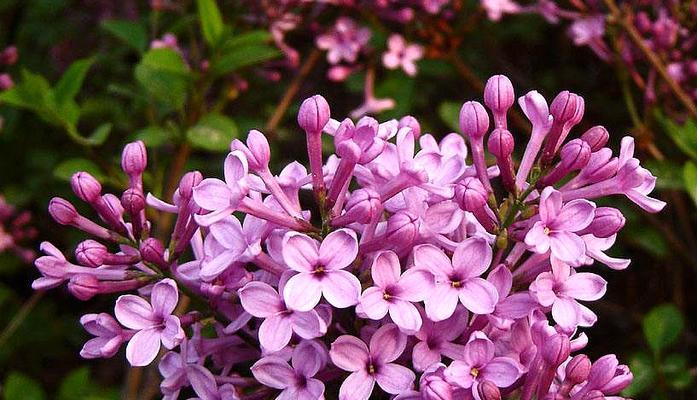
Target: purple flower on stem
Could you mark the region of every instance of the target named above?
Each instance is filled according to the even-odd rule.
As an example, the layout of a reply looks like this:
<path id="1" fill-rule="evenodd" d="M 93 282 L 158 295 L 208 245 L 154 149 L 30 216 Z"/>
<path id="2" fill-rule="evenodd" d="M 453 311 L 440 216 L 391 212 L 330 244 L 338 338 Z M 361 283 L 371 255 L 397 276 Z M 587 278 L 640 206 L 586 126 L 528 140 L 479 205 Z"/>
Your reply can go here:
<path id="1" fill-rule="evenodd" d="M 468 312 L 461 307 L 456 309 L 455 313 L 448 319 L 438 322 L 434 322 L 427 318 L 425 318 L 420 330 L 414 336 L 420 341 L 415 344 L 412 353 L 412 363 L 417 371 L 424 371 L 431 366 L 440 362 L 442 354 L 453 359 L 463 352 L 462 345 L 454 343 L 467 327 L 468 321 Z"/>
<path id="2" fill-rule="evenodd" d="M 338 308 L 346 308 L 357 304 L 361 288 L 357 277 L 344 269 L 354 261 L 358 253 L 358 245 L 355 232 L 345 229 L 341 229 L 328 234 L 319 246 L 315 240 L 306 235 L 295 232 L 289 232 L 283 239 L 282 255 L 287 266 L 298 273 L 289 279 L 283 291 L 284 300 L 287 306 L 298 311 L 310 311 L 318 304 L 322 295 L 332 305 Z"/>
<path id="3" fill-rule="evenodd" d="M 559 326 L 566 330 L 571 331 L 577 326 L 592 326 L 598 318 L 591 310 L 577 302 L 577 300 L 590 301 L 598 300 L 605 294 L 607 282 L 601 276 L 591 273 L 572 273 L 572 267 L 551 257 L 552 267 L 551 272 L 542 272 L 530 286 L 530 294 L 544 307 L 552 306 L 552 316 Z"/>
<path id="4" fill-rule="evenodd" d="M 226 158 L 224 165 L 224 171 L 225 181 L 214 178 L 207 178 L 194 188 L 193 194 L 193 198 L 197 205 L 206 210 L 214 211 L 212 213 L 202 216 L 197 216 L 197 222 L 203 225 L 210 225 L 228 215 L 237 208 L 240 201 L 245 197 L 249 190 L 247 179 L 248 175 L 248 167 L 246 158 L 241 151 L 233 151 Z"/>
<path id="5" fill-rule="evenodd" d="M 127 340 L 128 334 L 124 332 L 122 328 L 112 316 L 106 313 L 98 314 L 86 314 L 80 318 L 80 322 L 87 331 L 96 337 L 87 341 L 80 352 L 81 357 L 89 359 L 94 358 L 109 358 L 117 353 L 122 343 Z"/>
<path id="6" fill-rule="evenodd" d="M 328 51 L 327 56 L 328 63 L 336 64 L 344 60 L 349 63 L 354 63 L 362 49 L 367 45 L 371 35 L 370 29 L 363 27 L 359 27 L 352 18 L 342 17 L 337 20 L 333 29 L 329 32 L 319 36 L 316 40 L 317 47 Z"/>
<path id="7" fill-rule="evenodd" d="M 483 239 L 471 237 L 460 243 L 453 254 L 452 261 L 439 249 L 432 245 L 419 245 L 414 250 L 414 262 L 416 267 L 427 269 L 435 275 L 436 285 L 433 291 L 425 301 L 426 313 L 432 321 L 439 321 L 449 318 L 455 311 L 458 301 L 464 305 L 468 310 L 476 314 L 487 314 L 493 312 L 498 300 L 498 294 L 494 285 L 480 277 L 488 268 L 492 259 L 492 251 L 490 245 Z"/>
<path id="8" fill-rule="evenodd" d="M 128 344 L 126 350 L 126 357 L 132 366 L 144 366 L 150 364 L 158 354 L 161 344 L 170 350 L 180 344 L 185 337 L 179 318 L 172 314 L 178 302 L 178 289 L 175 282 L 170 279 L 164 279 L 153 286 L 150 303 L 137 295 L 122 295 L 116 300 L 115 313 L 117 320 L 126 327 L 137 331 Z"/>
<path id="9" fill-rule="evenodd" d="M 256 362 L 251 368 L 251 372 L 257 380 L 266 386 L 283 390 L 277 399 L 297 399 L 310 400 L 323 399 L 325 386 L 323 382 L 313 377 L 325 365 L 324 358 L 317 351 L 311 342 L 304 341 L 294 349 L 291 360 L 292 368 L 284 358 L 276 356 L 267 356 Z"/>
<path id="10" fill-rule="evenodd" d="M 406 271 L 400 276 L 401 269 L 398 257 L 394 252 L 388 251 L 379 254 L 372 263 L 371 274 L 375 286 L 366 289 L 361 296 L 360 302 L 363 312 L 371 319 L 380 321 L 388 312 L 393 322 L 403 330 L 407 332 L 414 332 L 420 329 L 422 322 L 419 312 L 412 302 L 424 301 L 433 286 L 433 275 L 424 269 L 412 268 Z"/>
<path id="11" fill-rule="evenodd" d="M 565 204 L 562 203 L 562 194 L 551 187 L 546 187 L 541 193 L 539 211 L 540 221 L 536 222 L 525 236 L 525 242 L 531 249 L 537 253 L 543 254 L 550 250 L 553 256 L 569 264 L 576 265 L 580 263 L 585 253 L 585 245 L 580 236 L 575 233 L 587 227 L 593 221 L 595 206 L 592 202 L 582 199 L 572 200 Z"/>
<path id="12" fill-rule="evenodd" d="M 339 393 L 339 400 L 367 400 L 370 396 L 376 382 L 384 392 L 392 394 L 399 394 L 410 389 L 415 379 L 415 373 L 403 366 L 393 363 L 403 352 L 407 343 L 407 336 L 400 332 L 398 327 L 392 323 L 383 326 L 374 333 L 370 340 L 369 347 L 362 341 L 354 336 L 344 335 L 337 338 L 331 346 L 330 355 L 332 362 L 338 367 L 351 373 L 342 384 Z"/>
<path id="13" fill-rule="evenodd" d="M 383 54 L 382 60 L 384 65 L 389 69 L 394 69 L 401 68 L 408 76 L 415 76 L 417 72 L 416 62 L 423 57 L 424 53 L 423 47 L 417 44 L 409 44 L 400 34 L 392 34 L 388 40 L 388 51 Z"/>

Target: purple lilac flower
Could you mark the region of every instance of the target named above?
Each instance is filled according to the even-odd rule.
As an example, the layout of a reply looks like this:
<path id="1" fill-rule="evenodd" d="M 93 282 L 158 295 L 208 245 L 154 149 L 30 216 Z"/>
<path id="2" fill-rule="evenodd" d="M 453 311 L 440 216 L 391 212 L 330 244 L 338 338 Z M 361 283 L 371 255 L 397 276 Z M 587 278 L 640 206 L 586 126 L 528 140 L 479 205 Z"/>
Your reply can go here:
<path id="1" fill-rule="evenodd" d="M 340 17 L 336 22 L 331 31 L 317 37 L 316 43 L 319 48 L 327 51 L 327 61 L 333 64 L 337 64 L 343 60 L 349 63 L 355 62 L 359 54 L 367 44 L 371 35 L 370 29 L 363 27 L 359 27 L 355 21 L 347 17 Z"/>
<path id="2" fill-rule="evenodd" d="M 417 68 L 415 62 L 422 58 L 424 54 L 423 46 L 407 43 L 401 35 L 393 34 L 388 40 L 388 51 L 383 54 L 382 60 L 384 65 L 389 69 L 394 69 L 401 68 L 408 76 L 415 76 L 417 72 Z"/>

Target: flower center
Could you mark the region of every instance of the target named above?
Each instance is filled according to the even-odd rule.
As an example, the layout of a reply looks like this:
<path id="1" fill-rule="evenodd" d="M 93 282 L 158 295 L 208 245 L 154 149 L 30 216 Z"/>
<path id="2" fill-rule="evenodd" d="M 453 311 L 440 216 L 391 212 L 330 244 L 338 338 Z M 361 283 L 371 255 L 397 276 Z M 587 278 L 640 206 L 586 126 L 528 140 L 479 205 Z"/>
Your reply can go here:
<path id="1" fill-rule="evenodd" d="M 476 368 L 472 368 L 470 372 L 470 374 L 471 376 L 476 378 L 479 374 L 479 370 Z"/>
<path id="2" fill-rule="evenodd" d="M 549 235 L 551 231 L 549 227 L 545 227 L 543 231 L 543 232 L 545 235 Z"/>
<path id="3" fill-rule="evenodd" d="M 314 270 L 313 273 L 319 276 L 321 276 L 325 274 L 326 272 L 325 266 L 321 265 L 317 265 Z"/>
<path id="4" fill-rule="evenodd" d="M 372 363 L 368 365 L 368 372 L 371 376 L 372 375 L 376 373 L 376 369 L 374 365 Z"/>
<path id="5" fill-rule="evenodd" d="M 451 280 L 451 286 L 454 288 L 458 288 L 462 287 L 462 282 L 459 280 Z"/>

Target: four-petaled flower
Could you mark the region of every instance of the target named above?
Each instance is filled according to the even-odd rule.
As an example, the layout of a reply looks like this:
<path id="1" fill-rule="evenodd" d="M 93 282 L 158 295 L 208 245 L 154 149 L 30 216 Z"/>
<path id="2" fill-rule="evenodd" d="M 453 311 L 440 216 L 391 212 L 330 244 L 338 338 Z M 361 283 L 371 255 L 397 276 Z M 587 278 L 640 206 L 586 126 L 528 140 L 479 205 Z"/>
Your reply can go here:
<path id="1" fill-rule="evenodd" d="M 325 359 L 316 350 L 312 341 L 303 341 L 294 349 L 291 360 L 292 367 L 288 365 L 286 360 L 277 356 L 267 356 L 255 363 L 251 368 L 251 372 L 259 382 L 269 387 L 283 390 L 277 399 L 292 399 L 313 400 L 322 399 L 324 394 L 324 383 L 313 376 L 325 365 Z M 326 349 L 323 350 L 326 358 Z"/>
<path id="2" fill-rule="evenodd" d="M 150 364 L 158 354 L 161 343 L 169 350 L 180 344 L 185 337 L 179 318 L 172 314 L 178 302 L 178 289 L 173 279 L 164 279 L 153 286 L 150 303 L 137 295 L 122 295 L 117 299 L 115 307 L 115 314 L 118 321 L 126 327 L 137 331 L 128 344 L 126 350 L 126 357 L 132 366 L 144 366 Z"/>
<path id="3" fill-rule="evenodd" d="M 410 44 L 405 41 L 404 37 L 398 34 L 392 34 L 388 40 L 388 51 L 383 54 L 383 63 L 387 68 L 392 69 L 402 68 L 407 75 L 411 76 L 415 76 L 417 72 L 416 62 L 423 57 L 424 53 L 423 47 L 417 44 Z"/>
<path id="4" fill-rule="evenodd" d="M 248 166 L 246 157 L 241 151 L 237 150 L 228 154 L 225 160 L 224 167 L 224 171 L 225 181 L 214 178 L 207 178 L 200 182 L 193 190 L 193 198 L 197 205 L 206 210 L 213 211 L 205 215 L 197 215 L 196 220 L 200 225 L 208 226 L 224 218 L 235 210 L 238 206 L 241 200 L 246 196 L 249 191 L 248 174 Z"/>

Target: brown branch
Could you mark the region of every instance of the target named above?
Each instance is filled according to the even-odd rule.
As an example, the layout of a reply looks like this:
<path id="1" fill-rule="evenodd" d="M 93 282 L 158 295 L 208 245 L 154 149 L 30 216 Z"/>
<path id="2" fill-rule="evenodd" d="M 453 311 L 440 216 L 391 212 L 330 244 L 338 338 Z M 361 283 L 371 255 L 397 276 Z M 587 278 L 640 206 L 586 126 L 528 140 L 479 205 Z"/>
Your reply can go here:
<path id="1" fill-rule="evenodd" d="M 0 347 L 4 346 L 6 342 L 22 324 L 27 317 L 43 296 L 44 292 L 42 291 L 35 291 L 16 313 L 0 335 Z"/>

